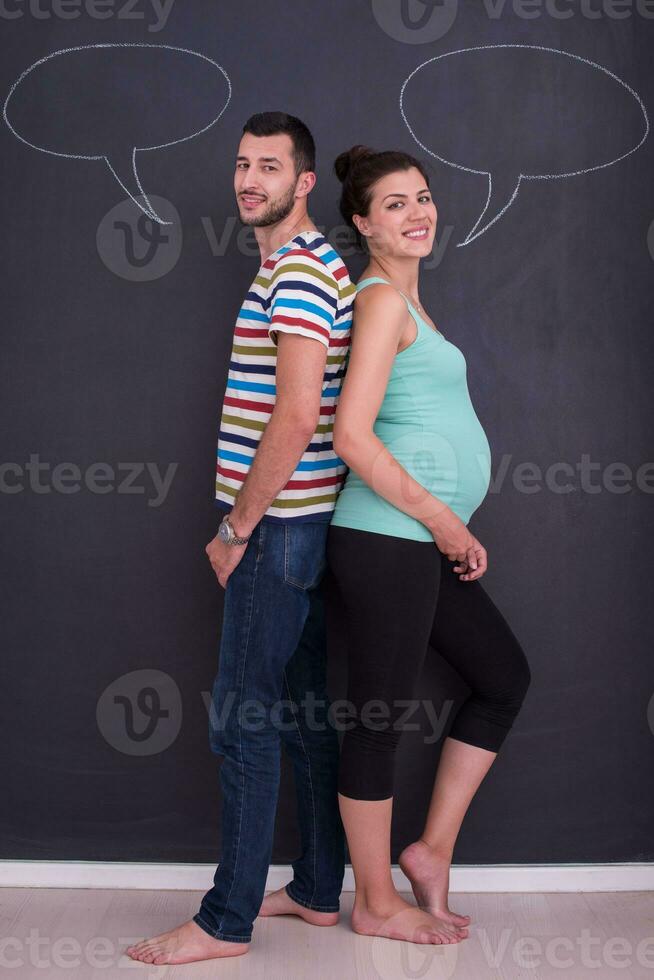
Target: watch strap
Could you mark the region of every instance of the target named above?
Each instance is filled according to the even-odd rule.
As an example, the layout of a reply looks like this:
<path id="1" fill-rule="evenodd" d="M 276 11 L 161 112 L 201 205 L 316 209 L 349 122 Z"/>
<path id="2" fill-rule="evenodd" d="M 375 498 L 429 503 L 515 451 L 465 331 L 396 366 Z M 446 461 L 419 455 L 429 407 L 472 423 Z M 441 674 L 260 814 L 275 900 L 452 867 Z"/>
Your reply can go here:
<path id="1" fill-rule="evenodd" d="M 229 514 L 223 520 L 228 526 L 230 530 L 230 537 L 228 543 L 235 545 L 242 545 L 247 543 L 252 535 L 248 535 L 247 537 L 240 537 L 236 535 L 234 528 L 229 519 Z"/>

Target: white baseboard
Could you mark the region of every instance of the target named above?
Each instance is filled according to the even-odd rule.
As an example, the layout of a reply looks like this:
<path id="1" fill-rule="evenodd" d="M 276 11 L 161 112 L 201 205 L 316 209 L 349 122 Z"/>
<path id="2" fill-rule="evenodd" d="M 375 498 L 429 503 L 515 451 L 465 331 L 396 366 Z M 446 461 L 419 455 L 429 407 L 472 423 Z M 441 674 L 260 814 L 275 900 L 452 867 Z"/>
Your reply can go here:
<path id="1" fill-rule="evenodd" d="M 216 866 L 207 864 L 180 864 L 121 862 L 2 860 L 0 864 L 0 887 L 53 888 L 85 888 L 207 891 L 212 882 Z M 450 892 L 561 892 L 654 891 L 654 863 L 634 863 L 609 864 L 517 865 L 456 865 L 452 867 L 450 877 Z M 291 865 L 270 865 L 266 890 L 279 888 L 292 878 Z M 410 884 L 398 866 L 393 866 L 393 879 L 399 891 L 410 891 Z M 343 891 L 354 891 L 353 869 L 348 865 L 345 872 Z"/>

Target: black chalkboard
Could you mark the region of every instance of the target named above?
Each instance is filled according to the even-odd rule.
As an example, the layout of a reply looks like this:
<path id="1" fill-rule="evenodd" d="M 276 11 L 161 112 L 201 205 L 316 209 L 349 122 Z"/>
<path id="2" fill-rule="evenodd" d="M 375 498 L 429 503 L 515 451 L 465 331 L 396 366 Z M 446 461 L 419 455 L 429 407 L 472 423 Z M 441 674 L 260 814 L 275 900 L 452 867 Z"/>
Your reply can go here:
<path id="1" fill-rule="evenodd" d="M 301 117 L 315 134 L 319 167 L 309 210 L 358 278 L 364 263 L 341 224 L 333 159 L 353 143 L 412 151 L 428 166 L 439 217 L 436 249 L 423 265 L 420 294 L 434 319 L 467 356 L 469 389 L 493 451 L 493 483 L 471 526 L 490 554 L 485 586 L 519 637 L 532 668 L 532 685 L 519 719 L 467 816 L 454 854 L 457 864 L 652 861 L 652 753 L 654 741 L 650 551 L 652 544 L 653 159 L 647 107 L 654 105 L 653 22 L 645 4 L 618 7 L 566 4 L 563 17 L 552 4 L 356 0 L 257 2 L 122 3 L 61 6 L 42 0 L 39 6 L 15 3 L 3 22 L 2 225 L 2 592 L 2 858 L 215 862 L 219 852 L 218 764 L 208 747 L 207 700 L 217 665 L 223 595 L 203 552 L 219 521 L 214 504 L 215 448 L 234 320 L 259 259 L 254 237 L 239 224 L 232 186 L 235 153 L 244 122 L 253 112 L 279 108 Z M 420 831 L 440 745 L 426 740 L 424 731 L 404 735 L 398 765 L 392 856 Z M 466 690 L 432 650 L 421 679 L 420 696 L 458 705 Z M 273 860 L 287 863 L 298 844 L 290 771 L 284 769 Z M 337 645 L 330 663 L 333 696 L 344 694 L 344 664 Z"/>

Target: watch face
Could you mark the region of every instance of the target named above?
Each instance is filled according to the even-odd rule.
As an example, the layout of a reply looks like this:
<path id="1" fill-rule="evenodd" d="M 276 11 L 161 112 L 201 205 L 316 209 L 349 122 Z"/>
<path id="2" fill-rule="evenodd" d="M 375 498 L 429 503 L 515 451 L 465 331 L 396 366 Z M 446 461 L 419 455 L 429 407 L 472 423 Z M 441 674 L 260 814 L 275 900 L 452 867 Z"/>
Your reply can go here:
<path id="1" fill-rule="evenodd" d="M 218 532 L 219 538 L 225 543 L 229 541 L 230 534 L 229 531 L 229 526 L 225 522 L 221 522 Z"/>

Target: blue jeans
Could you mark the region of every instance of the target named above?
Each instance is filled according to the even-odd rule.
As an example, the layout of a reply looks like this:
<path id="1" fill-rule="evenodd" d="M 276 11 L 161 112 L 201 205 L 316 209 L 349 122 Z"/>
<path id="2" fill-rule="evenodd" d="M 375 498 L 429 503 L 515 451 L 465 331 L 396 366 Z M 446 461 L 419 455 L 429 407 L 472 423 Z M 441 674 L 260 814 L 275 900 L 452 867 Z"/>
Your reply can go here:
<path id="1" fill-rule="evenodd" d="M 220 771 L 222 791 L 222 852 L 212 888 L 205 894 L 193 921 L 216 939 L 248 943 L 263 899 L 271 856 L 280 774 L 280 746 L 282 742 L 293 763 L 302 854 L 292 864 L 294 876 L 285 889 L 295 901 L 311 910 L 338 911 L 345 863 L 345 837 L 339 811 L 337 792 L 339 747 L 337 733 L 328 716 L 329 702 L 326 689 L 326 649 L 323 600 L 319 586 L 326 567 L 325 549 L 329 522 L 311 522 L 289 525 L 260 521 L 248 542 L 242 560 L 229 577 L 226 588 L 219 668 L 213 685 L 209 727 L 211 751 L 224 757 Z"/>

